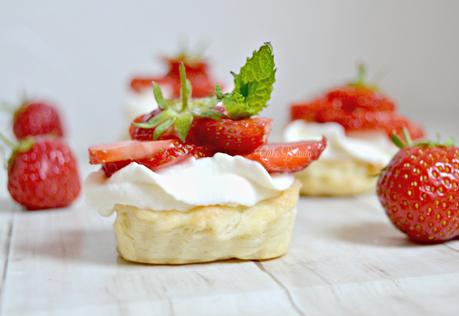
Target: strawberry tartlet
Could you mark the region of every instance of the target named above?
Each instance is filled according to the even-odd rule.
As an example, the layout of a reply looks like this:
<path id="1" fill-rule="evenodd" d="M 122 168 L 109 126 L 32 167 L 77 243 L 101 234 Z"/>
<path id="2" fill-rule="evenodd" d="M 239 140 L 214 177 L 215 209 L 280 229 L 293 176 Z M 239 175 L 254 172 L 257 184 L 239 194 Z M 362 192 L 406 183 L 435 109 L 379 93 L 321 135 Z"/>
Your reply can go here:
<path id="1" fill-rule="evenodd" d="M 179 264 L 229 259 L 258 260 L 280 257 L 287 252 L 295 219 L 300 186 L 291 173 L 302 170 L 319 157 L 326 146 L 326 139 L 276 144 L 267 143 L 272 120 L 256 116 L 268 103 L 275 79 L 275 67 L 271 44 L 266 43 L 249 58 L 238 74 L 234 74 L 234 91 L 223 94 L 219 86 L 215 86 L 215 96 L 203 98 L 191 98 L 193 85 L 187 79 L 184 64 L 179 66 L 181 83 L 180 99 L 165 99 L 158 84 L 153 83 L 153 92 L 159 108 L 135 119 L 130 128 L 131 140 L 115 144 L 94 146 L 89 149 L 90 163 L 102 165 L 102 169 L 91 174 L 86 181 L 87 200 L 107 217 L 116 211 L 117 216 L 114 226 L 119 254 L 128 261 L 156 264 Z"/>
<path id="2" fill-rule="evenodd" d="M 292 104 L 291 109 L 291 120 L 284 132 L 284 140 L 289 142 L 320 139 L 323 135 L 327 137 L 328 145 L 322 156 L 321 160 L 311 165 L 308 169 L 296 174 L 297 179 L 302 183 L 301 193 L 307 195 L 354 195 L 373 191 L 375 187 L 376 177 L 397 151 L 390 139 L 392 134 L 401 135 L 402 129 L 407 129 L 413 139 L 422 138 L 424 134 L 423 129 L 398 113 L 394 102 L 376 87 L 365 83 L 365 68 L 360 65 L 358 79 L 346 85 L 330 90 L 312 101 Z"/>

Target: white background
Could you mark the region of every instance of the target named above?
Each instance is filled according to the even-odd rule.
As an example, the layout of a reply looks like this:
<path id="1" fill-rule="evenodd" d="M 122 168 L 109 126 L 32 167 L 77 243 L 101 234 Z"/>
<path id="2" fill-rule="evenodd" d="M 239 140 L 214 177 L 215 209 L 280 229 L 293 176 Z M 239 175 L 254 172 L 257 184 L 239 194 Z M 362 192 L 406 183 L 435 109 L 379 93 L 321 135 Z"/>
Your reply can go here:
<path id="1" fill-rule="evenodd" d="M 122 123 L 122 105 L 129 77 L 136 73 L 154 73 L 162 68 L 157 58 L 160 53 L 175 53 L 180 40 L 186 38 L 192 47 L 207 42 L 206 55 L 211 59 L 216 77 L 225 81 L 230 81 L 229 71 L 238 69 L 248 55 L 264 41 L 271 41 L 274 46 L 278 71 L 277 81 L 270 108 L 264 114 L 277 118 L 276 131 L 286 123 L 289 102 L 317 93 L 326 88 L 353 78 L 356 62 L 363 61 L 370 67 L 370 74 L 399 104 L 402 112 L 425 122 L 430 133 L 459 134 L 453 130 L 444 130 L 443 120 L 457 120 L 459 98 L 459 62 L 459 1 L 424 1 L 419 0 L 351 1 L 330 0 L 312 1 L 215 1 L 209 0 L 187 1 L 2 1 L 0 7 L 0 99 L 15 101 L 24 89 L 31 96 L 43 96 L 53 100 L 63 109 L 74 144 L 81 148 L 95 142 L 113 140 L 119 136 Z M 7 128 L 2 120 L 2 129 Z"/>

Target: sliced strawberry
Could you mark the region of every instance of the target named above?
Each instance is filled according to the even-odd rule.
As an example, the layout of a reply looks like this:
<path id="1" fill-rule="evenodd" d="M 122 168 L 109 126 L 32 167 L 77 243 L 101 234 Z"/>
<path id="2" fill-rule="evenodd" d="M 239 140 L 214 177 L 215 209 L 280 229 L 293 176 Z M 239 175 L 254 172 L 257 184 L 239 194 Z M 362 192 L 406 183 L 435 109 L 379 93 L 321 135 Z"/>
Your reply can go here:
<path id="1" fill-rule="evenodd" d="M 192 146 L 184 145 L 178 142 L 174 142 L 174 146 L 163 150 L 159 150 L 147 158 L 140 159 L 124 160 L 106 163 L 102 167 L 107 177 L 109 177 L 114 173 L 119 170 L 123 168 L 132 162 L 135 162 L 143 165 L 154 171 L 158 170 L 165 167 L 170 166 L 191 157 L 194 151 L 194 147 Z"/>
<path id="2" fill-rule="evenodd" d="M 269 144 L 261 146 L 252 153 L 243 157 L 256 161 L 262 164 L 268 172 L 273 173 L 278 172 L 283 173 L 300 171 L 304 169 L 312 162 L 318 159 L 325 148 L 326 148 L 327 142 L 325 137 L 319 141 L 304 141 L 291 143 Z"/>
<path id="3" fill-rule="evenodd" d="M 134 160 L 147 158 L 171 148 L 175 147 L 176 142 L 169 140 L 164 140 L 162 141 L 150 141 L 146 142 L 136 141 L 125 141 L 112 144 L 107 144 L 91 146 L 89 150 L 90 164 L 102 164 L 112 162 L 127 160 Z"/>
<path id="4" fill-rule="evenodd" d="M 222 119 L 218 121 L 207 119 L 199 119 L 193 126 L 188 137 L 187 142 L 211 148 L 216 152 L 221 152 L 233 155 L 242 155 L 251 153 L 260 146 L 266 143 L 271 127 L 272 119 L 262 118 L 249 118 L 240 120 Z"/>
<path id="5" fill-rule="evenodd" d="M 90 148 L 90 162 L 93 164 L 103 164 L 102 168 L 108 178 L 117 171 L 123 168 L 132 162 L 136 162 L 145 166 L 154 171 L 180 162 L 192 156 L 199 158 L 213 156 L 214 152 L 204 147 L 184 144 L 176 140 L 166 140 L 164 141 L 148 141 L 143 142 L 135 141 L 130 141 L 109 145 L 103 145 L 95 146 Z"/>

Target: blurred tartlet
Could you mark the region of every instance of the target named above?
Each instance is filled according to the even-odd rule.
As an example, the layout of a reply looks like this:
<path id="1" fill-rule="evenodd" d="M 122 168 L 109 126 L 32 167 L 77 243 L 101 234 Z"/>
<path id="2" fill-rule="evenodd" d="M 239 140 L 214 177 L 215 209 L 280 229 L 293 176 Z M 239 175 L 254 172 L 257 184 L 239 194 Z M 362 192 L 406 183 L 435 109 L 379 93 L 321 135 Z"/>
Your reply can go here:
<path id="1" fill-rule="evenodd" d="M 423 138 L 424 133 L 422 128 L 396 112 L 396 104 L 376 87 L 365 83 L 365 69 L 360 65 L 358 79 L 346 85 L 328 91 L 312 101 L 292 104 L 290 109 L 291 120 L 284 132 L 284 141 L 296 141 L 312 139 L 318 139 L 324 135 L 328 141 L 328 145 L 320 161 L 313 163 L 308 169 L 296 174 L 297 179 L 302 183 L 301 193 L 307 195 L 354 195 L 374 191 L 376 180 L 376 176 L 398 150 L 389 139 L 393 133 L 400 135 L 403 128 L 407 129 L 413 139 Z"/>

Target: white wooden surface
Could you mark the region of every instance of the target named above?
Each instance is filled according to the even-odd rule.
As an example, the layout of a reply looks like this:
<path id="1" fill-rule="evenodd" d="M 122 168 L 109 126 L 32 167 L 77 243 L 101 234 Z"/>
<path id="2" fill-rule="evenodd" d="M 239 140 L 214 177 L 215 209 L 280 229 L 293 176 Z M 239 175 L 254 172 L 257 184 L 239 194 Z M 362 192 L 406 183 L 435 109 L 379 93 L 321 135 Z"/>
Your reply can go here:
<path id="1" fill-rule="evenodd" d="M 420 246 L 411 244 L 390 225 L 374 196 L 343 199 L 301 199 L 293 240 L 289 254 L 283 258 L 262 262 L 228 262 L 180 266 L 151 266 L 127 263 L 117 256 L 114 237 L 111 226 L 114 218 L 102 218 L 80 200 L 72 209 L 41 212 L 24 212 L 2 194 L 0 201 L 0 257 L 1 315 L 281 315 L 447 315 L 457 315 L 459 292 L 459 240 L 435 246 Z"/>

